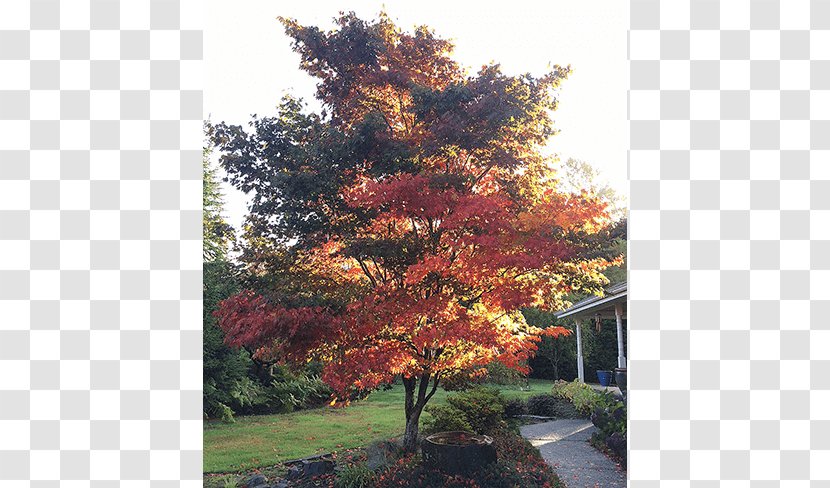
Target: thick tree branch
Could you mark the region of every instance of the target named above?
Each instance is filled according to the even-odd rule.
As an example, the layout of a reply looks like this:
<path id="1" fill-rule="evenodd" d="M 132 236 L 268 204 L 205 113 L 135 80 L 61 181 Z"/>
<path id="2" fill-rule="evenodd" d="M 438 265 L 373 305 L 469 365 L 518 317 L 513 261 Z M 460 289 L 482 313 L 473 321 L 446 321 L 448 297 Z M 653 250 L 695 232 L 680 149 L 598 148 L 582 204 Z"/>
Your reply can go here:
<path id="1" fill-rule="evenodd" d="M 374 256 L 371 256 L 371 260 L 378 274 L 382 279 L 384 283 L 387 281 L 387 276 L 385 270 L 382 270 L 380 266 L 378 264 Z"/>
<path id="2" fill-rule="evenodd" d="M 425 403 L 429 401 L 435 393 L 439 384 L 440 378 L 440 373 L 434 376 L 433 381 L 432 389 L 431 390 L 427 395 L 425 399 Z"/>
<path id="3" fill-rule="evenodd" d="M 480 174 L 475 177 L 472 187 L 474 188 L 487 174 L 494 167 L 495 163 L 496 162 L 491 162 Z"/>
<path id="4" fill-rule="evenodd" d="M 425 372 L 421 376 L 418 387 L 418 395 L 416 403 L 416 407 L 422 408 L 426 402 L 426 394 L 429 386 L 430 374 Z"/>
<path id="5" fill-rule="evenodd" d="M 377 287 L 378 285 L 376 280 L 362 259 L 357 259 L 359 265 L 364 273 L 369 279 L 372 284 L 373 287 Z"/>

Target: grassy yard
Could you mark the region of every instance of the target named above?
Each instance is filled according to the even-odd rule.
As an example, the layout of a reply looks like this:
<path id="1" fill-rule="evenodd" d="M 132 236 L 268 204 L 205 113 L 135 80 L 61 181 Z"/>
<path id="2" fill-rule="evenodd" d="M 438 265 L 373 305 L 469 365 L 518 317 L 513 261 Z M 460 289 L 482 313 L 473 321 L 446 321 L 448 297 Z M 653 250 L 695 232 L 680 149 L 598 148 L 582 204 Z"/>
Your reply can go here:
<path id="1" fill-rule="evenodd" d="M 402 434 L 404 426 L 403 410 L 404 394 L 402 385 L 396 385 L 391 390 L 374 392 L 366 399 L 341 409 L 323 408 L 285 414 L 238 417 L 235 423 L 206 422 L 204 430 L 204 469 L 205 473 L 231 472 L 263 466 L 273 465 L 284 461 L 320 453 L 363 446 L 377 439 L 394 437 Z M 528 391 L 515 386 L 499 386 L 506 398 L 526 397 L 551 391 L 552 381 L 530 380 Z M 439 388 L 429 404 L 443 403 L 448 393 Z M 421 417 L 422 421 L 430 415 L 426 413 Z"/>

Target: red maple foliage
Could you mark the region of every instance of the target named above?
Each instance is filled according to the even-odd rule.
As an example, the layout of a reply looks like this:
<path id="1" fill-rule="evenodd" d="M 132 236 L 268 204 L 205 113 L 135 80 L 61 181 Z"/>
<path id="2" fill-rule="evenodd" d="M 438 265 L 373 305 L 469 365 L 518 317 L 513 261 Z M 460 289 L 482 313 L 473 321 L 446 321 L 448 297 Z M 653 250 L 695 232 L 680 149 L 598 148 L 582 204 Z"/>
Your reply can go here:
<path id="1" fill-rule="evenodd" d="M 442 380 L 472 375 L 494 360 L 522 372 L 542 335 L 568 334 L 563 327 L 536 328 L 526 323 L 520 310 L 525 307 L 557 308 L 572 291 L 598 291 L 606 282 L 601 270 L 615 262 L 597 255 L 593 241 L 610 225 L 604 203 L 589 195 L 559 192 L 550 159 L 541 149 L 554 132 L 549 114 L 556 106 L 555 90 L 569 69 L 557 67 L 542 77 L 502 75 L 497 65 L 484 66 L 476 76 L 469 76 L 449 57 L 452 45 L 420 27 L 414 34 L 402 33 L 386 16 L 371 25 L 347 14 L 338 19 L 338 29 L 330 32 L 284 20 L 306 71 L 321 79 L 317 95 L 330 112 L 322 118 L 300 115 L 298 104 L 287 104 L 280 119 L 258 122 L 256 137 L 228 125 L 216 129 L 218 144 L 226 154 L 222 161 L 239 188 L 256 190 L 259 198 L 251 209 L 260 236 L 250 241 L 291 240 L 292 267 L 303 277 L 239 294 L 223 302 L 217 314 L 228 344 L 256 349 L 256 355 L 294 362 L 316 359 L 325 362 L 323 378 L 343 399 L 402 377 L 406 391 L 407 447 L 414 448 L 420 413 Z M 336 294 L 338 300 L 318 300 Z"/>

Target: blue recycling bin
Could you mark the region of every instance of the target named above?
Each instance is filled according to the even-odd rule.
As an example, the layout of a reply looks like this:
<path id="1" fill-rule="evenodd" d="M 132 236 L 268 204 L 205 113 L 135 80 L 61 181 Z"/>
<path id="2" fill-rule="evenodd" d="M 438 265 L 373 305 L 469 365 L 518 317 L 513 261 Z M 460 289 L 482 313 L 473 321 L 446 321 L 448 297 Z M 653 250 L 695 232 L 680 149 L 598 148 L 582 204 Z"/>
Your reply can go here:
<path id="1" fill-rule="evenodd" d="M 613 371 L 607 371 L 599 370 L 595 373 L 597 373 L 597 377 L 600 385 L 604 387 L 610 386 L 612 379 Z"/>

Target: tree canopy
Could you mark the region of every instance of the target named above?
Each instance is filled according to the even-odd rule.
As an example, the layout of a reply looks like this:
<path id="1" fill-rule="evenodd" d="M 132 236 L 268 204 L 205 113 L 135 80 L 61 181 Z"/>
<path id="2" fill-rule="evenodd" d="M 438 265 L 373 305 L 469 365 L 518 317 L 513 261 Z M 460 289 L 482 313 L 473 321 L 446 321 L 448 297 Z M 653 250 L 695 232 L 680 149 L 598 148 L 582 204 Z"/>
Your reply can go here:
<path id="1" fill-rule="evenodd" d="M 228 343 L 256 348 L 258 355 L 299 362 L 313 358 L 325 361 L 324 378 L 343 398 L 403 377 L 407 393 L 407 436 L 413 419 L 415 435 L 421 409 L 442 379 L 469 374 L 494 360 L 521 371 L 542 334 L 567 334 L 560 326 L 544 329 L 527 325 L 521 313 L 522 307 L 560 308 L 573 291 L 599 293 L 607 280 L 601 271 L 616 261 L 605 245 L 612 230 L 604 202 L 588 193 L 567 192 L 559 188 L 551 159 L 541 150 L 555 131 L 550 113 L 557 107 L 557 88 L 570 70 L 556 65 L 542 76 L 505 74 L 497 64 L 486 65 L 471 75 L 451 57 L 454 46 L 424 26 L 405 33 L 385 15 L 368 22 L 348 12 L 336 18 L 336 29 L 326 31 L 288 19 L 280 19 L 300 58 L 300 67 L 318 80 L 316 96 L 323 106 L 321 114 L 308 111 L 300 99 L 284 98 L 273 117 L 254 118 L 247 127 L 217 123 L 212 136 L 232 184 L 252 195 L 242 258 L 253 278 L 251 288 L 225 301 L 217 313 Z"/>

